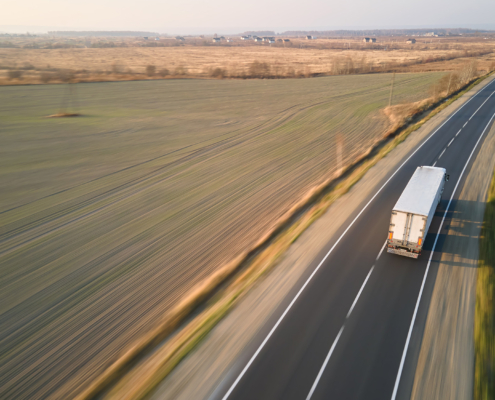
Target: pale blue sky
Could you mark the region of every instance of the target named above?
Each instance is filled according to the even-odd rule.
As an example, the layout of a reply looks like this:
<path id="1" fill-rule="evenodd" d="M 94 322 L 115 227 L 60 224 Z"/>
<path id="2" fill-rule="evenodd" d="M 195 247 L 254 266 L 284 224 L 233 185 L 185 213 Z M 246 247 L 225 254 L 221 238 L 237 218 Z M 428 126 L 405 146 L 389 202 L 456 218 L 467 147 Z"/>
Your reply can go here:
<path id="1" fill-rule="evenodd" d="M 383 28 L 396 27 L 466 27 L 481 28 L 490 26 L 495 29 L 495 0 L 332 0 L 191 0 L 80 0 L 3 0 L 0 15 L 0 31 L 7 26 L 39 27 L 71 29 L 126 30 L 150 30 L 162 33 L 208 33 L 212 31 L 235 33 L 247 29 L 268 29 L 278 31 L 289 29 Z"/>

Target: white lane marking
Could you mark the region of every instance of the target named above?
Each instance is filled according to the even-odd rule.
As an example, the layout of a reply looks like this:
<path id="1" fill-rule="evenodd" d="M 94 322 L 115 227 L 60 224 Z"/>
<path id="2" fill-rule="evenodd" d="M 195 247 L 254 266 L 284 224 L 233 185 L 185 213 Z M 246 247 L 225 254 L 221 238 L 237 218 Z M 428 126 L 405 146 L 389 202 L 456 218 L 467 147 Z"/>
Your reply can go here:
<path id="1" fill-rule="evenodd" d="M 343 330 L 345 326 L 345 322 L 337 337 L 334 341 L 327 355 L 321 368 L 306 399 L 306 400 L 310 400 L 328 363 L 331 356 Z M 374 269 L 375 265 L 374 264 L 371 268 L 364 281 L 347 314 L 346 319 L 348 319 L 352 312 L 370 276 Z M 382 253 L 387 242 L 386 240 L 385 242 L 376 258 L 377 261 Z"/>
<path id="2" fill-rule="evenodd" d="M 306 400 L 310 400 L 328 363 L 340 336 L 345 326 L 345 322 L 337 337 L 334 341 L 330 350 L 325 359 L 323 364 L 321 368 L 306 399 Z M 348 319 L 352 312 L 369 278 L 375 267 L 375 265 L 373 265 L 370 270 L 365 279 L 347 314 L 346 319 Z M 376 258 L 377 261 L 382 253 L 388 241 L 385 242 Z"/>
<path id="3" fill-rule="evenodd" d="M 490 95 L 482 104 L 472 115 L 469 119 L 468 121 L 470 121 L 474 116 L 483 106 L 491 97 L 495 92 L 495 91 L 490 94 Z M 466 121 L 466 124 L 464 126 L 468 123 Z"/>
<path id="4" fill-rule="evenodd" d="M 376 260 L 377 262 L 383 252 L 385 247 L 387 243 L 387 240 L 386 240 L 383 245 L 377 257 L 376 256 Z"/>
<path id="5" fill-rule="evenodd" d="M 357 302 L 368 280 L 375 266 L 373 265 L 370 270 L 363 283 L 355 299 L 350 308 L 346 317 L 346 319 L 349 318 L 350 314 L 352 313 L 353 309 Z"/>
<path id="6" fill-rule="evenodd" d="M 481 139 L 495 117 L 494 113 L 489 122 L 478 139 L 463 168 L 451 196 L 448 204 L 441 221 L 433 246 L 419 293 L 406 341 L 402 356 L 391 399 L 395 400 L 404 364 L 407 351 L 409 344 L 419 305 L 429 269 L 436 245 L 445 219 L 453 198 L 467 166 L 475 151 Z"/>
<path id="7" fill-rule="evenodd" d="M 435 167 L 437 162 L 436 160 L 432 166 Z"/>
<path id="8" fill-rule="evenodd" d="M 455 138 L 456 137 L 452 138 L 452 139 L 447 146 L 448 147 L 451 145 Z"/>
<path id="9" fill-rule="evenodd" d="M 248 362 L 222 399 L 225 400 L 228 398 L 266 344 L 301 294 L 325 261 L 344 236 L 349 230 L 355 222 L 389 182 L 397 173 L 414 155 L 417 152 L 451 119 L 472 100 L 489 86 L 492 85 L 495 80 L 493 80 L 462 105 L 429 136 L 424 140 L 396 170 L 378 190 L 374 195 L 351 222 L 335 243 L 331 248 L 308 278 L 279 318 L 268 334 Z"/>
<path id="10" fill-rule="evenodd" d="M 456 134 L 455 136 L 457 137 L 462 130 L 462 127 Z"/>
<path id="11" fill-rule="evenodd" d="M 438 158 L 439 159 L 442 157 L 446 150 L 447 149 L 444 149 Z"/>
<path id="12" fill-rule="evenodd" d="M 465 125 L 467 125 L 469 121 L 466 121 L 464 125 L 463 124 L 463 128 L 467 126 Z M 473 115 L 474 115 L 474 114 L 473 113 Z"/>
<path id="13" fill-rule="evenodd" d="M 345 325 L 340 329 L 340 330 L 330 349 L 329 353 L 327 355 L 323 364 L 309 393 L 307 397 L 306 396 L 306 400 L 310 400 L 316 388 L 321 377 L 330 358 L 333 352 L 342 333 Z"/>

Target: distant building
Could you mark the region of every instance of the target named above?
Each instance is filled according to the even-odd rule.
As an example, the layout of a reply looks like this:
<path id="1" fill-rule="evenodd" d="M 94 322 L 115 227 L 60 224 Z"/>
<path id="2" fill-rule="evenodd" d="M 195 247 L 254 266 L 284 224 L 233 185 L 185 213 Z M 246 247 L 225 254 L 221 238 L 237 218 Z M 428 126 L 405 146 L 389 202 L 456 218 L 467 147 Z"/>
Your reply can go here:
<path id="1" fill-rule="evenodd" d="M 156 42 L 157 41 L 161 39 L 159 37 L 155 37 Z"/>
<path id="2" fill-rule="evenodd" d="M 310 35 L 307 35 L 306 38 L 306 40 L 310 40 L 314 38 Z"/>
<path id="3" fill-rule="evenodd" d="M 219 43 L 220 42 L 220 38 L 214 38 L 211 40 L 215 43 Z"/>
<path id="4" fill-rule="evenodd" d="M 363 40 L 363 42 L 368 43 L 372 40 L 368 37 L 365 37 Z"/>
<path id="5" fill-rule="evenodd" d="M 377 39 L 375 38 L 371 38 L 371 42 L 374 43 L 376 43 Z"/>
<path id="6" fill-rule="evenodd" d="M 233 40 L 229 38 L 225 41 L 229 42 L 233 42 Z"/>
<path id="7" fill-rule="evenodd" d="M 274 43 L 275 43 L 275 40 L 273 39 L 268 39 L 268 43 L 271 43 L 269 44 Z"/>
<path id="8" fill-rule="evenodd" d="M 181 36 L 176 36 L 175 39 L 179 41 L 185 41 L 185 38 Z"/>
<path id="9" fill-rule="evenodd" d="M 261 42 L 264 40 L 262 38 L 258 37 L 254 38 L 254 41 L 257 42 Z"/>
<path id="10" fill-rule="evenodd" d="M 277 42 L 283 42 L 283 40 L 279 38 L 278 40 L 277 38 Z"/>
<path id="11" fill-rule="evenodd" d="M 290 42 L 290 39 L 283 39 L 284 42 Z"/>
<path id="12" fill-rule="evenodd" d="M 241 36 L 241 40 L 249 40 L 250 38 L 251 37 L 245 36 Z"/>
<path id="13" fill-rule="evenodd" d="M 144 40 L 148 40 L 148 37 L 144 37 Z"/>
<path id="14" fill-rule="evenodd" d="M 413 39 L 409 39 L 405 42 L 409 44 L 414 44 L 416 43 L 416 39 L 412 38 Z"/>

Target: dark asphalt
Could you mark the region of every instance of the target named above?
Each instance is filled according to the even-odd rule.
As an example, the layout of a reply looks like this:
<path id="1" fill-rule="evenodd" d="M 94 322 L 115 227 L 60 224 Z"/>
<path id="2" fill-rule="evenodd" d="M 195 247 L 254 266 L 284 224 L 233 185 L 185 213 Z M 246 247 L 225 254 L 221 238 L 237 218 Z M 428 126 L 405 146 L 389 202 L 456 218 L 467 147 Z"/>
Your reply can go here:
<path id="1" fill-rule="evenodd" d="M 371 203 L 345 235 L 307 286 L 230 394 L 229 399 L 271 399 L 297 400 L 306 399 L 330 349 L 342 327 L 344 328 L 311 399 L 362 399 L 370 400 L 391 398 L 407 336 L 432 247 L 443 215 L 462 170 L 476 143 L 495 111 L 495 94 L 490 98 L 463 129 L 464 124 L 495 90 L 493 81 L 483 89 L 436 133 L 398 172 Z M 446 168 L 450 178 L 425 242 L 425 250 L 417 261 L 385 252 L 375 261 L 386 239 L 391 210 L 417 166 L 433 164 Z M 234 382 L 307 278 L 362 208 L 360 206 L 308 268 L 307 273 L 254 342 L 243 358 L 224 381 L 214 397 L 222 398 Z M 409 399 L 420 341 L 435 275 L 435 268 L 430 268 L 426 283 L 412 335 L 400 384 L 397 399 Z M 345 318 L 373 264 L 375 266 L 350 316 Z M 455 199 L 465 183 L 461 180 L 442 229 L 444 235 L 449 225 L 449 213 L 455 209 Z M 440 259 L 443 241 L 440 235 L 432 261 Z M 466 176 L 476 156 L 475 152 L 464 174 Z M 462 127 L 462 130 L 449 147 L 446 146 Z M 363 208 L 372 196 L 362 201 Z M 484 144 L 482 139 L 477 150 Z"/>

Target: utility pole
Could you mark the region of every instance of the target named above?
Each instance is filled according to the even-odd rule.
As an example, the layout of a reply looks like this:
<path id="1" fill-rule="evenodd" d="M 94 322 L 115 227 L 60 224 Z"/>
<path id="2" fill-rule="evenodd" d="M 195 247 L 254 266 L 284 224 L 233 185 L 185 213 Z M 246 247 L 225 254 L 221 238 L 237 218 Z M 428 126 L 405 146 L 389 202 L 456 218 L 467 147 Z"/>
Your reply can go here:
<path id="1" fill-rule="evenodd" d="M 450 92 L 450 88 L 452 77 L 452 71 L 449 76 L 449 80 L 447 92 L 447 96 L 449 96 Z"/>
<path id="2" fill-rule="evenodd" d="M 393 72 L 392 79 L 390 94 L 389 101 L 389 107 L 391 106 L 392 102 L 393 93 L 395 77 L 395 72 Z"/>

